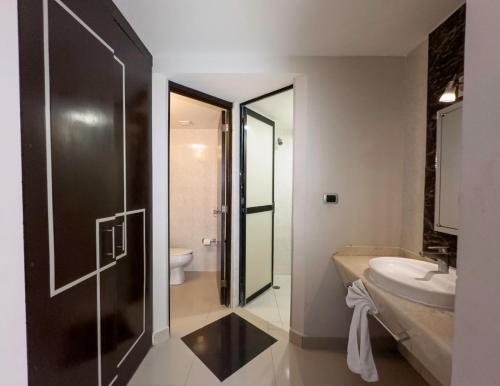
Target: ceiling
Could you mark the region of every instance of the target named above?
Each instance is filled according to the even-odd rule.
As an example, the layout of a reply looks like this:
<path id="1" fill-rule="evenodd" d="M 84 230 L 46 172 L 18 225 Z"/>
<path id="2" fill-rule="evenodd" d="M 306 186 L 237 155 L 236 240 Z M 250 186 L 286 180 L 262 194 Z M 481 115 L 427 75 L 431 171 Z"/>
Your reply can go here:
<path id="1" fill-rule="evenodd" d="M 174 93 L 171 93 L 170 98 L 170 129 L 218 129 L 220 121 L 222 109 L 218 107 Z M 185 126 L 179 121 L 187 121 L 191 123 Z"/>
<path id="2" fill-rule="evenodd" d="M 199 53 L 234 53 L 301 56 L 404 56 L 425 39 L 434 28 L 462 4 L 462 0 L 245 0 L 114 0 L 153 55 Z"/>
<path id="3" fill-rule="evenodd" d="M 289 90 L 255 102 L 248 105 L 247 106 L 251 109 L 280 124 L 281 130 L 293 130 L 293 89 Z"/>

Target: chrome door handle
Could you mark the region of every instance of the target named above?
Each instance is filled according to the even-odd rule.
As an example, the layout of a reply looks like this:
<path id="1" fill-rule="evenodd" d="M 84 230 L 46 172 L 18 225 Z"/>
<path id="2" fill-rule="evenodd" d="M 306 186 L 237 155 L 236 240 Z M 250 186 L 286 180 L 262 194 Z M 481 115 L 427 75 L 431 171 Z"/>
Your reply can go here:
<path id="1" fill-rule="evenodd" d="M 125 238 L 124 231 L 124 226 L 123 223 L 119 224 L 118 224 L 114 226 L 119 227 L 121 228 L 122 238 L 122 245 L 117 245 L 114 247 L 119 248 L 123 251 L 124 249 L 124 245 L 123 247 L 124 241 L 124 236 Z"/>
<path id="2" fill-rule="evenodd" d="M 109 229 L 105 229 L 104 232 L 111 232 L 112 234 L 112 243 L 111 241 L 112 252 L 105 252 L 104 254 L 107 256 L 112 256 L 114 260 L 115 253 L 114 255 L 115 234 L 114 231 L 114 227 L 113 227 Z"/>

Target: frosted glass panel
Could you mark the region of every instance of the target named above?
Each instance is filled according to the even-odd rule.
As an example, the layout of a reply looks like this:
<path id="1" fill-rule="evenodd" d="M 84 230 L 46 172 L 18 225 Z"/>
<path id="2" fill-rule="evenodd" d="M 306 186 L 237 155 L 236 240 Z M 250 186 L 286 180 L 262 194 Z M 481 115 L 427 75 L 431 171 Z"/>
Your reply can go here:
<path id="1" fill-rule="evenodd" d="M 273 204 L 273 144 L 274 140 L 273 135 L 273 127 L 247 114 L 246 131 L 246 206 L 251 207 L 269 205 Z"/>
<path id="2" fill-rule="evenodd" d="M 246 215 L 246 297 L 249 297 L 272 281 L 272 220 L 273 212 L 269 211 Z"/>

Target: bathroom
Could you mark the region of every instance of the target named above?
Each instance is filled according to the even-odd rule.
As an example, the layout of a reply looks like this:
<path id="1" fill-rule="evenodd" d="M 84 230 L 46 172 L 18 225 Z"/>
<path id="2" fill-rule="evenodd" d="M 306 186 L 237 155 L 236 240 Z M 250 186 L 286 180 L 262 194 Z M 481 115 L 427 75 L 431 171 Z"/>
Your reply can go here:
<path id="1" fill-rule="evenodd" d="M 375 58 L 307 59 L 291 68 L 300 74 L 284 74 L 279 81 L 282 85 L 293 84 L 293 138 L 283 138 L 283 146 L 289 143 L 293 146 L 292 233 L 290 319 L 281 318 L 277 294 L 273 288 L 267 288 L 241 307 L 241 253 L 242 239 L 240 202 L 236 199 L 240 192 L 240 148 L 245 131 L 240 126 L 245 106 L 264 116 L 271 114 L 251 103 L 257 94 L 249 84 L 264 84 L 268 91 L 278 90 L 266 76 L 229 74 L 216 76 L 211 74 L 178 75 L 175 81 L 199 87 L 207 84 L 206 90 L 234 101 L 232 133 L 232 232 L 231 285 L 232 309 L 218 308 L 204 316 L 205 323 L 213 323 L 221 316 L 234 312 L 255 323 L 273 336 L 280 336 L 280 330 L 288 331 L 285 340 L 302 350 L 320 350 L 334 363 L 331 353 L 347 345 L 352 313 L 346 303 L 347 288 L 367 269 L 369 260 L 378 257 L 402 257 L 422 261 L 437 254 L 449 260 L 451 278 L 454 272 L 457 235 L 441 231 L 434 221 L 436 205 L 437 112 L 461 102 L 466 81 L 463 76 L 465 7 L 458 7 L 443 15 L 411 49 L 404 58 Z M 429 307 L 404 299 L 396 303 L 400 296 L 376 297 L 382 290 L 367 283 L 368 289 L 381 310 L 378 320 L 369 316 L 375 359 L 382 384 L 396 382 L 404 373 L 409 385 L 432 384 L 451 384 L 453 310 L 433 307 L 428 319 Z M 318 370 L 324 380 L 338 376 L 323 368 Z M 293 381 L 294 373 L 287 378 L 286 369 L 280 369 L 276 376 Z M 351 265 L 365 258 L 360 273 Z M 391 358 L 387 363 L 383 348 L 391 347 Z M 250 97 L 245 97 L 245 87 L 231 87 L 239 82 L 249 90 Z M 457 205 L 457 197 L 439 203 Z M 447 160 L 455 166 L 460 164 L 455 155 Z M 275 157 L 282 150 L 275 138 Z M 185 332 L 192 331 L 201 324 L 194 322 Z M 341 372 L 348 369 L 342 356 Z M 187 379 L 194 373 L 186 369 Z M 397 304 L 394 312 L 388 307 Z M 433 247 L 448 247 L 438 251 Z M 448 99 L 453 92 L 455 101 Z"/>
<path id="2" fill-rule="evenodd" d="M 169 256 L 170 272 L 169 281 L 170 287 L 171 333 L 176 335 L 189 329 L 190 323 L 222 307 L 218 285 L 220 270 L 218 266 L 218 258 L 221 247 L 219 218 L 225 214 L 219 214 L 221 191 L 220 169 L 224 163 L 220 136 L 224 109 L 215 105 L 171 91 L 170 98 L 169 153 L 170 164 L 169 177 L 170 223 L 169 232 L 171 245 Z"/>
<path id="3" fill-rule="evenodd" d="M 0 142 L 5 189 L 3 234 L 6 280 L 2 281 L 6 313 L 1 362 L 8 385 L 210 386 L 222 384 L 244 386 L 358 386 L 369 382 L 386 386 L 498 386 L 500 308 L 499 303 L 499 149 L 500 95 L 498 2 L 486 0 L 411 0 L 387 4 L 383 1 L 253 2 L 159 1 L 4 0 L 0 14 L 9 42 L 0 75 L 8 81 L 1 92 L 7 127 Z"/>

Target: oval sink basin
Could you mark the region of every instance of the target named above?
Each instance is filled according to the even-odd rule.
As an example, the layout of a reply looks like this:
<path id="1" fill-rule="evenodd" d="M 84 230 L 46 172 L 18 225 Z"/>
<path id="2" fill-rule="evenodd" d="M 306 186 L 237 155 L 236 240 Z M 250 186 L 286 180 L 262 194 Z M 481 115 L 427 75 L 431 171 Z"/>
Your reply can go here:
<path id="1" fill-rule="evenodd" d="M 456 271 L 452 268 L 448 274 L 438 273 L 438 265 L 423 261 L 397 257 L 377 257 L 369 261 L 370 268 L 369 273 L 369 277 L 376 285 L 393 294 L 410 300 L 430 306 L 449 309 L 453 309 L 454 305 L 456 276 Z"/>

